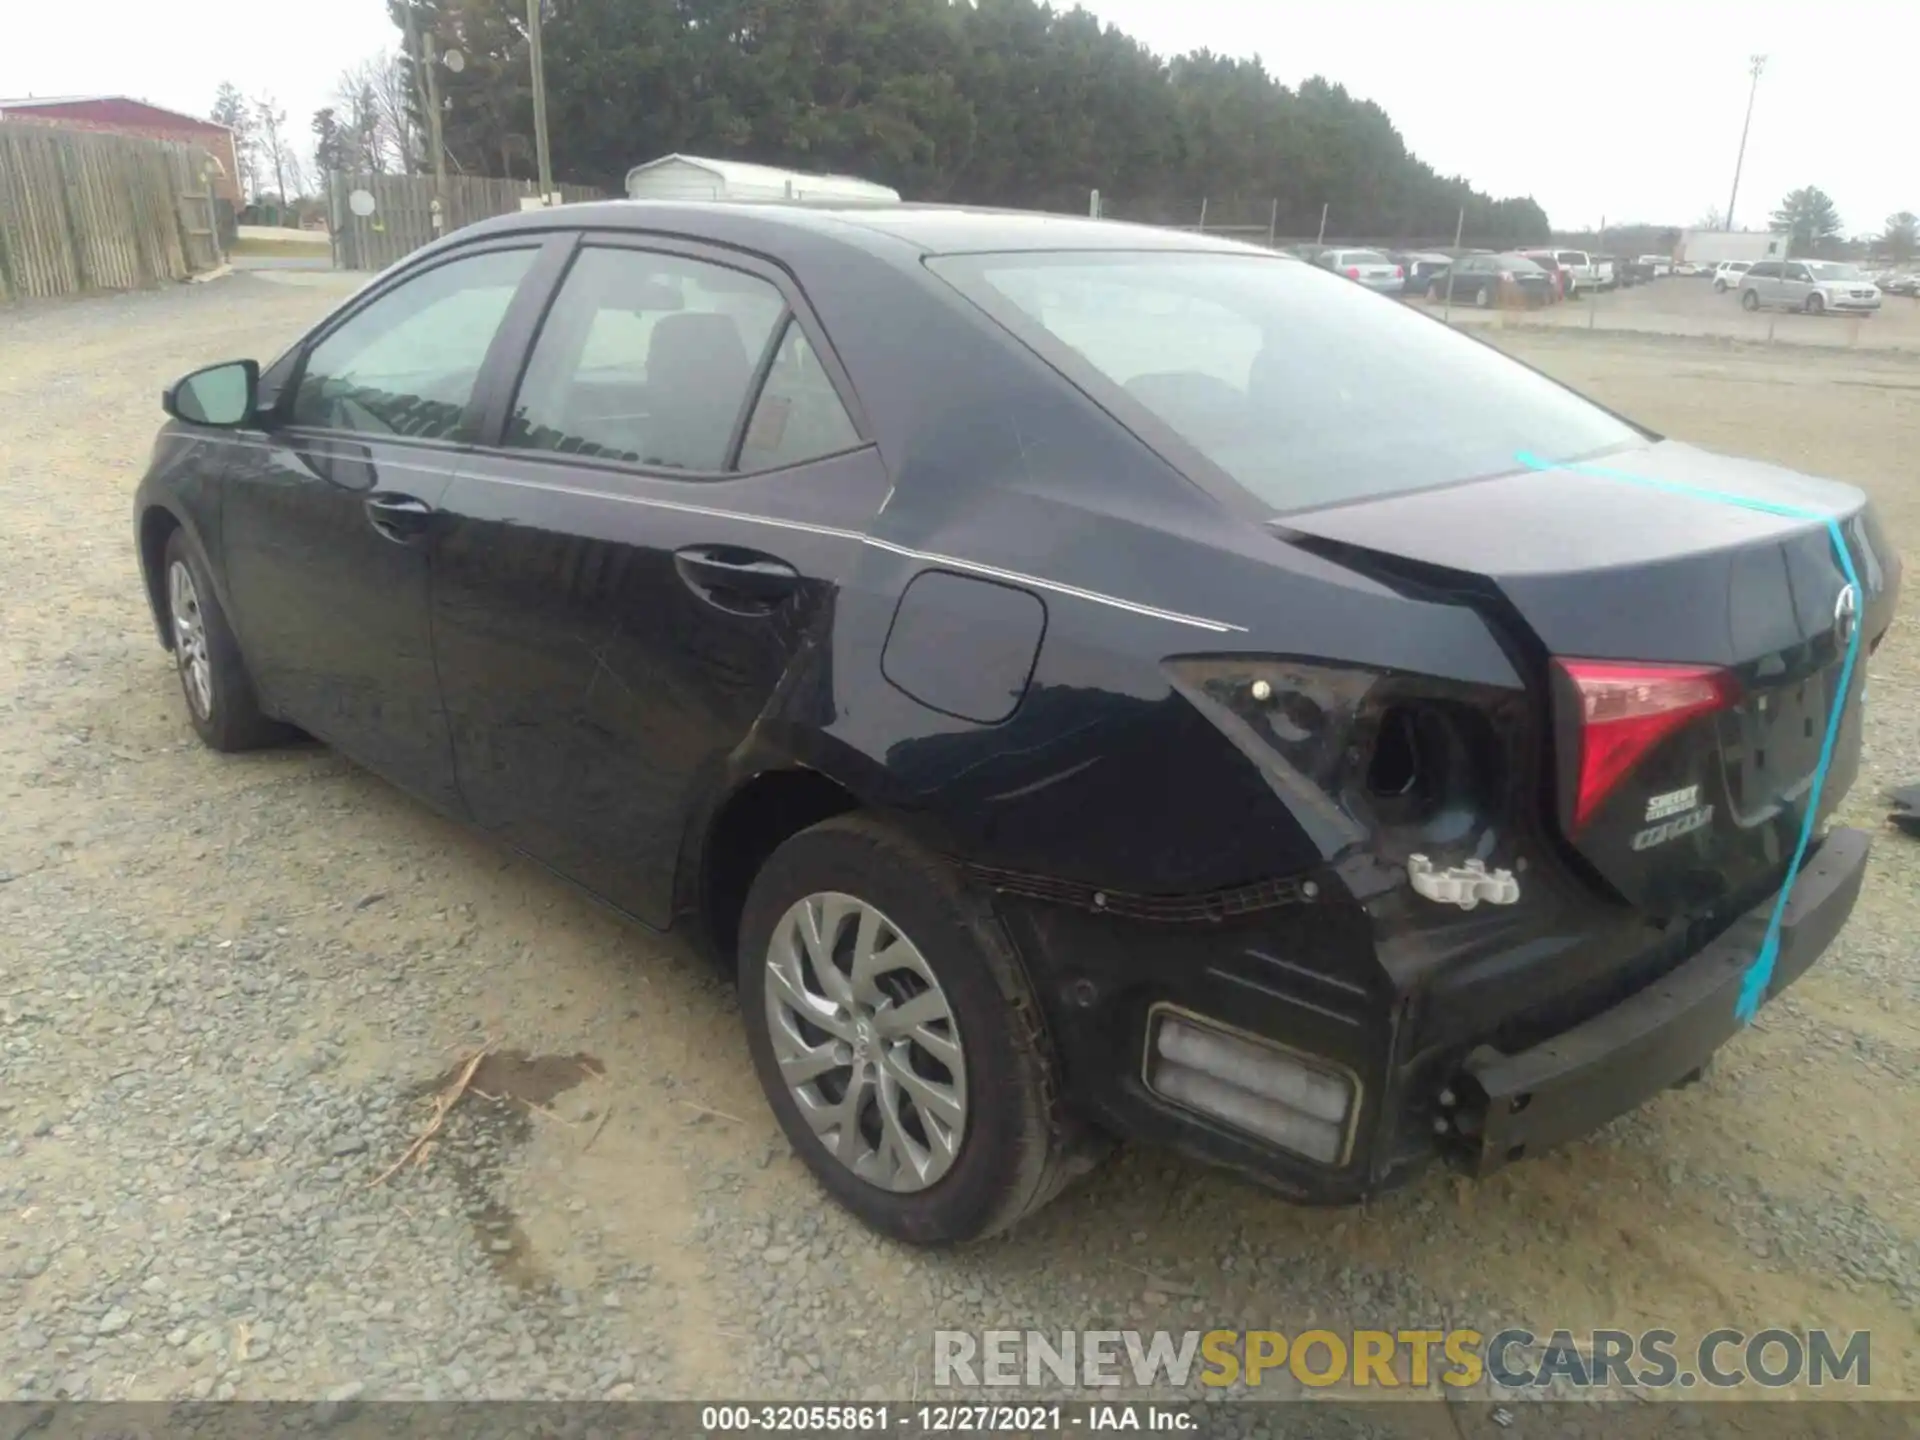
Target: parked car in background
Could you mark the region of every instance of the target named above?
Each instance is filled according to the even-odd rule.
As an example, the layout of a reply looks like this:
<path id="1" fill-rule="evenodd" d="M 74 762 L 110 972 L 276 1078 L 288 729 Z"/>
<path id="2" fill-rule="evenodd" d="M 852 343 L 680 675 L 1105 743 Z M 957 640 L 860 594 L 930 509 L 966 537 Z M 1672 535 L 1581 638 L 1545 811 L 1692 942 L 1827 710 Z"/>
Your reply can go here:
<path id="1" fill-rule="evenodd" d="M 1742 278 L 1751 267 L 1752 262 L 1738 260 L 1721 262 L 1713 272 L 1713 287 L 1718 294 L 1739 289 Z"/>
<path id="2" fill-rule="evenodd" d="M 1748 268 L 1740 283 L 1740 301 L 1744 309 L 1778 308 L 1802 310 L 1815 315 L 1830 312 L 1872 313 L 1881 306 L 1881 291 L 1857 266 L 1838 261 L 1762 261 Z"/>
<path id="3" fill-rule="evenodd" d="M 1878 283 L 1883 293 L 1911 297 L 1920 297 L 1920 273 L 1912 272 L 1893 272 Z"/>
<path id="4" fill-rule="evenodd" d="M 1693 278 L 1701 276 L 1704 272 L 1702 268 L 1693 262 L 1681 260 L 1673 263 L 1672 272 L 1675 276 Z"/>
<path id="5" fill-rule="evenodd" d="M 1561 265 L 1554 251 L 1549 249 L 1536 249 L 1518 252 L 1548 274 L 1552 288 L 1551 298 L 1556 303 L 1568 297 L 1570 276 L 1566 268 Z"/>
<path id="6" fill-rule="evenodd" d="M 1453 302 L 1489 309 L 1497 305 L 1543 305 L 1553 303 L 1553 282 L 1548 272 L 1521 253 L 1468 254 L 1429 281 L 1427 299 L 1437 301 L 1446 299 L 1450 285 Z"/>
<path id="7" fill-rule="evenodd" d="M 1594 256 L 1596 265 L 1611 273 L 1611 283 L 1601 283 L 1600 288 L 1605 289 L 1617 287 L 1626 288 L 1639 283 L 1639 274 L 1634 270 L 1631 262 L 1623 258 L 1608 256 Z"/>
<path id="8" fill-rule="evenodd" d="M 1636 262 L 1651 278 L 1664 278 L 1676 273 L 1676 268 L 1670 257 L 1658 255 L 1641 255 Z"/>
<path id="9" fill-rule="evenodd" d="M 1631 259 L 1623 259 L 1617 263 L 1622 285 L 1635 285 L 1651 283 L 1656 277 L 1658 272 L 1653 261 L 1647 257 L 1639 257 Z"/>
<path id="10" fill-rule="evenodd" d="M 1405 294 L 1423 295 L 1432 276 L 1443 271 L 1453 263 L 1453 257 L 1440 252 L 1430 251 L 1403 252 L 1394 257 L 1403 267 L 1406 273 L 1403 289 Z"/>
<path id="11" fill-rule="evenodd" d="M 1567 276 L 1566 292 L 1569 298 L 1575 298 L 1584 293 L 1612 288 L 1614 281 L 1612 261 L 1609 257 L 1598 257 L 1585 250 L 1557 248 L 1552 252 Z"/>
<path id="12" fill-rule="evenodd" d="M 1383 252 L 1371 249 L 1337 249 L 1324 250 L 1313 262 L 1377 292 L 1399 294 L 1404 287 L 1405 275 L 1404 267 L 1396 263 Z"/>

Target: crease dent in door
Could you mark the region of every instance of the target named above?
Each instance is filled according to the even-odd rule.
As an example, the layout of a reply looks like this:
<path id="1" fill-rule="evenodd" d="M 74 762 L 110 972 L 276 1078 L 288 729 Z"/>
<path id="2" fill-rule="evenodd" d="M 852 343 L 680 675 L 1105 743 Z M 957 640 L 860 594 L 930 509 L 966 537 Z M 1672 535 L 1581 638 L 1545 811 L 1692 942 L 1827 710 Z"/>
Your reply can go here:
<path id="1" fill-rule="evenodd" d="M 1783 920 L 1816 826 L 1825 783 L 1832 764 L 1856 666 L 1863 625 L 1856 622 L 1849 633 L 1836 692 L 1838 699 L 1830 708 L 1819 755 L 1808 790 L 1802 822 L 1785 879 L 1777 895 L 1759 951 L 1743 975 L 1735 1013 L 1743 1025 L 1752 1021 L 1771 981 L 1778 954 Z M 1838 518 L 1806 508 L 1688 485 L 1581 462 L 1556 464 L 1522 451 L 1514 457 L 1521 466 L 1539 473 L 1566 471 L 1640 485 L 1724 505 L 1823 524 L 1850 591 L 1857 599 L 1864 593 Z"/>

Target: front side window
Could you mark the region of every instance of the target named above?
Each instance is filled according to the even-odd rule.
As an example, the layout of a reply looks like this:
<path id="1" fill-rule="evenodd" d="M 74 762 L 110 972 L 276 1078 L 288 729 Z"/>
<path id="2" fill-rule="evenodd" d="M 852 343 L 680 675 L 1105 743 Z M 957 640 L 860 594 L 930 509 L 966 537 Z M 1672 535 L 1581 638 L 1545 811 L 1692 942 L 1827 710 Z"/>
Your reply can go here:
<path id="1" fill-rule="evenodd" d="M 510 415 L 505 444 L 520 448 L 593 456 L 668 469 L 709 472 L 722 470 L 758 366 L 786 310 L 775 286 L 754 275 L 682 256 L 624 248 L 589 246 L 577 255 L 539 333 Z"/>
<path id="2" fill-rule="evenodd" d="M 1182 253 L 1073 253 L 952 255 L 929 260 L 929 267 L 1109 408 L 1125 413 L 1124 394 L 1252 494 L 1281 511 L 1335 504 L 1517 470 L 1521 453 L 1561 462 L 1637 442 L 1640 432 L 1528 368 L 1426 316 L 1284 256 Z"/>
<path id="3" fill-rule="evenodd" d="M 452 260 L 401 283 L 351 316 L 308 353 L 291 409 L 294 424 L 380 435 L 435 439 L 454 439 L 495 334 L 538 250 L 522 248 L 486 252 Z"/>

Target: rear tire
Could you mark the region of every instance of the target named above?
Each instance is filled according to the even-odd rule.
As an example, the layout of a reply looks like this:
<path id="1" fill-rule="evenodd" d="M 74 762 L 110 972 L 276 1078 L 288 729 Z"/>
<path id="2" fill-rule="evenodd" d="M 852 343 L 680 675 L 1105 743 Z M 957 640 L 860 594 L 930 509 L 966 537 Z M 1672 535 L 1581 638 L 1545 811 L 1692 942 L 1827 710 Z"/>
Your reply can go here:
<path id="1" fill-rule="evenodd" d="M 1741 293 L 1740 302 L 1743 308 L 1750 312 L 1757 312 L 1760 307 L 1757 291 L 1747 290 Z"/>
<path id="2" fill-rule="evenodd" d="M 162 559 L 162 575 L 175 661 L 191 723 L 201 741 L 215 751 L 231 753 L 285 742 L 299 733 L 264 716 L 234 637 L 204 564 L 183 530 L 175 529 L 167 540 Z"/>
<path id="3" fill-rule="evenodd" d="M 1044 1205 L 1103 1154 L 1107 1144 L 1068 1113 L 1060 1097 L 1056 1064 L 1036 996 L 991 905 L 968 889 L 952 866 L 868 816 L 834 817 L 795 836 L 775 851 L 751 886 L 742 921 L 738 971 L 741 1007 L 756 1071 L 776 1118 L 797 1152 L 829 1194 L 873 1229 L 911 1244 L 938 1245 L 969 1241 L 1003 1230 Z M 922 1018 L 904 1023 L 909 1006 Z"/>
<path id="4" fill-rule="evenodd" d="M 1727 291 L 1728 287 L 1725 281 L 1720 279 L 1714 279 L 1713 286 L 1715 292 L 1723 294 Z"/>

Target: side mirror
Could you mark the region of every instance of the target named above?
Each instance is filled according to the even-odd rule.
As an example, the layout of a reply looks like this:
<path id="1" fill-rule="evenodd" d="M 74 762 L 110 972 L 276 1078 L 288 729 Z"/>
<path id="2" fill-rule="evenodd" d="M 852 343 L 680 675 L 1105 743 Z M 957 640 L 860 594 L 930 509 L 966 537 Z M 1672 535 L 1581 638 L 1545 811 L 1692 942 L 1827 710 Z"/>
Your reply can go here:
<path id="1" fill-rule="evenodd" d="M 260 365 L 252 359 L 214 365 L 189 374 L 176 382 L 163 393 L 162 404 L 166 413 L 174 418 L 193 424 L 226 428 L 241 427 L 255 417 Z"/>

